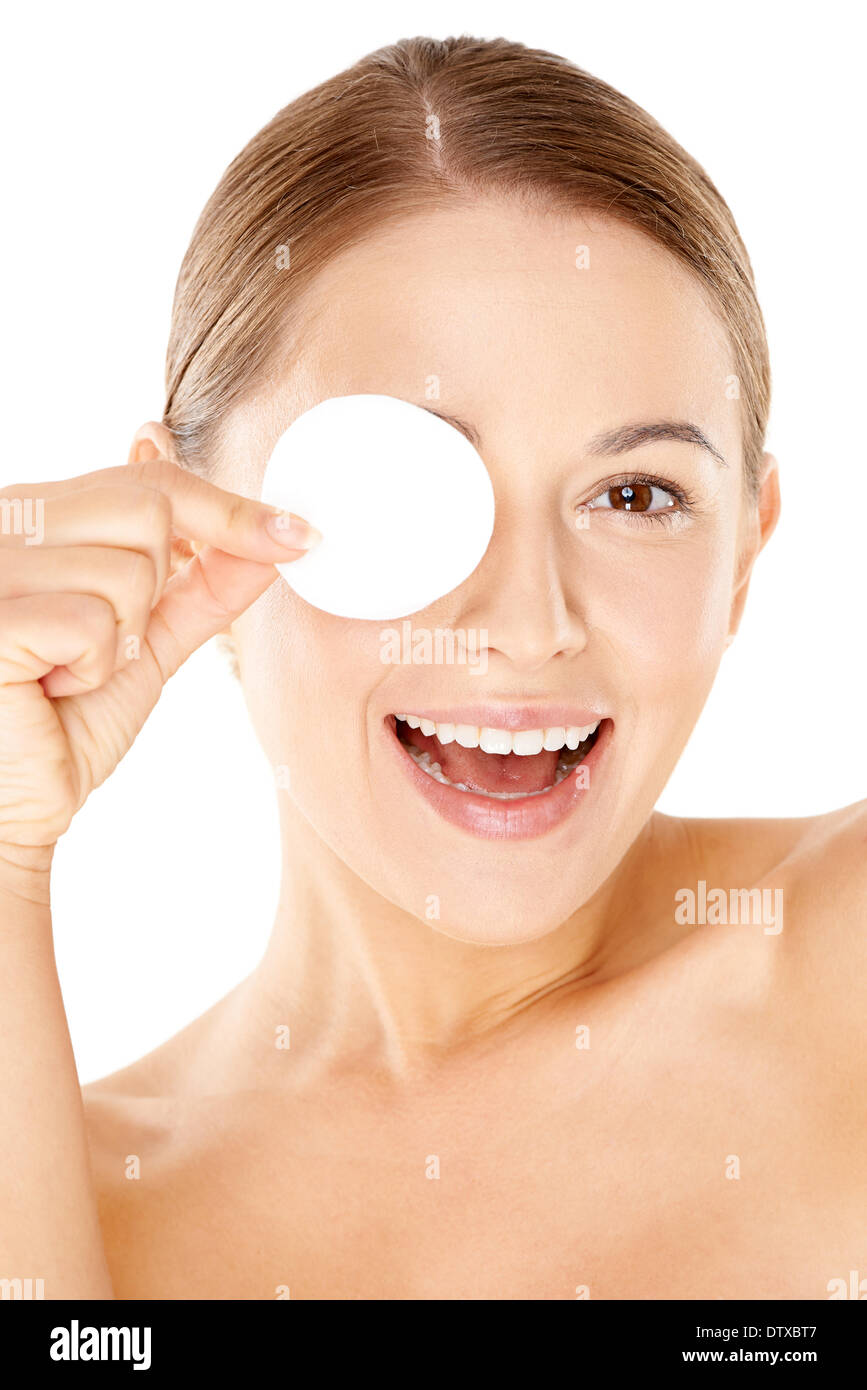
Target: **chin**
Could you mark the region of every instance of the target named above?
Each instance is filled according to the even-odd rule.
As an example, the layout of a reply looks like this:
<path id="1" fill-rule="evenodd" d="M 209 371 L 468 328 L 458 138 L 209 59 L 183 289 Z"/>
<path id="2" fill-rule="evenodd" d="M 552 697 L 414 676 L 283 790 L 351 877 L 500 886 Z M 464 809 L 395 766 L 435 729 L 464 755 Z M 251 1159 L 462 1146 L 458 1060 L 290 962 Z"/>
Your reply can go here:
<path id="1" fill-rule="evenodd" d="M 510 865 L 487 873 L 482 863 L 466 862 L 458 874 L 454 863 L 446 873 L 444 860 L 435 875 L 419 870 L 417 863 L 410 860 L 410 873 L 396 882 L 370 881 L 377 891 L 410 917 L 410 931 L 429 931 L 461 943 L 483 946 L 517 946 L 535 943 L 557 931 L 592 898 L 600 886 L 606 866 L 598 863 L 592 876 L 579 874 L 570 880 L 519 860 L 520 850 Z"/>
<path id="2" fill-rule="evenodd" d="M 519 946 L 536 942 L 559 928 L 570 914 L 547 916 L 538 916 L 538 904 L 534 906 L 532 915 L 520 910 L 510 912 L 506 905 L 499 903 L 496 915 L 480 912 L 471 920 L 455 918 L 445 921 L 431 921 L 424 924 L 442 935 L 461 943 L 472 945 L 495 947 Z"/>

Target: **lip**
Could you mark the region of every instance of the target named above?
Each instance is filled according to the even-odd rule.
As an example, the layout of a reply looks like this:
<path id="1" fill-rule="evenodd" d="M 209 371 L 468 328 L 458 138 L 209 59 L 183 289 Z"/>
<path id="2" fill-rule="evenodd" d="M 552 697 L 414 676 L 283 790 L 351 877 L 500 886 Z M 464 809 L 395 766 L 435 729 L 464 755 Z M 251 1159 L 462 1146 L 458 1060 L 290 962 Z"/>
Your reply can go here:
<path id="1" fill-rule="evenodd" d="M 490 704 L 452 707 L 421 708 L 413 706 L 401 707 L 401 712 L 443 723 L 461 724 L 514 731 L 576 726 L 582 727 L 602 721 L 606 716 L 600 712 L 574 706 L 502 705 Z"/>
<path id="2" fill-rule="evenodd" d="M 509 723 L 501 723 L 507 711 L 467 707 L 423 716 L 442 722 L 467 723 L 514 729 L 553 727 L 604 720 L 592 749 L 578 766 L 587 769 L 588 786 L 581 786 L 573 771 L 549 792 L 519 798 L 506 802 L 469 792 L 463 792 L 438 782 L 418 767 L 398 737 L 393 715 L 384 720 L 384 733 L 404 774 L 427 803 L 442 819 L 478 838 L 494 840 L 532 839 L 544 835 L 559 826 L 594 794 L 596 783 L 594 775 L 611 738 L 614 726 L 611 719 L 590 711 L 568 710 L 568 719 L 562 709 L 546 709 L 542 720 L 538 707 L 532 713 L 537 723 L 523 722 L 528 709 L 511 709 Z M 403 712 L 421 715 L 421 710 L 409 709 Z"/>

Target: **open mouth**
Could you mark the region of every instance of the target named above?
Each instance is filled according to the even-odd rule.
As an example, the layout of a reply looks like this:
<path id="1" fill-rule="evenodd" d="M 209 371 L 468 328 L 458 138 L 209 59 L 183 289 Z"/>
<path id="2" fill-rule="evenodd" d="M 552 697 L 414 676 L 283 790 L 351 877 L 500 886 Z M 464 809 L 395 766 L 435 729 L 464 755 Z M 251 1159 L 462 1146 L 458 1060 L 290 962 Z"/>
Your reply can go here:
<path id="1" fill-rule="evenodd" d="M 605 720 L 582 726 L 563 726 L 515 730 L 438 722 L 425 717 L 403 713 L 394 715 L 396 736 L 418 767 L 433 780 L 456 791 L 506 802 L 544 796 L 573 774 L 594 747 Z"/>

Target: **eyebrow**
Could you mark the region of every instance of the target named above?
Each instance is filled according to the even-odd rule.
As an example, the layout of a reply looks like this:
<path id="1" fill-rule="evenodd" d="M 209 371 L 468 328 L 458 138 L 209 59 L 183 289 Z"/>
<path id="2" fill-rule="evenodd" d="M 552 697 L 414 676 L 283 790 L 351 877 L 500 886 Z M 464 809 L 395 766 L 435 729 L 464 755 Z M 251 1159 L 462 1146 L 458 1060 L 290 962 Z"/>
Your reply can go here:
<path id="1" fill-rule="evenodd" d="M 588 452 L 593 455 L 618 455 L 659 440 L 668 440 L 696 445 L 707 452 L 724 467 L 728 467 L 727 462 L 720 451 L 711 443 L 703 432 L 693 422 L 664 420 L 655 422 L 627 425 L 595 436 L 589 443 Z"/>
<path id="2" fill-rule="evenodd" d="M 722 467 L 728 467 L 727 462 L 720 451 L 714 446 L 700 428 L 690 421 L 662 421 L 626 425 L 592 437 L 586 452 L 594 456 L 616 456 L 660 440 L 666 440 L 691 444 L 706 450 Z M 459 430 L 477 449 L 481 449 L 481 441 L 477 431 L 467 422 L 429 407 L 422 408 Z"/>
<path id="3" fill-rule="evenodd" d="M 455 428 L 471 442 L 478 451 L 481 447 L 481 439 L 474 427 L 461 419 L 444 413 L 425 405 L 424 409 L 429 413 L 442 420 Z"/>

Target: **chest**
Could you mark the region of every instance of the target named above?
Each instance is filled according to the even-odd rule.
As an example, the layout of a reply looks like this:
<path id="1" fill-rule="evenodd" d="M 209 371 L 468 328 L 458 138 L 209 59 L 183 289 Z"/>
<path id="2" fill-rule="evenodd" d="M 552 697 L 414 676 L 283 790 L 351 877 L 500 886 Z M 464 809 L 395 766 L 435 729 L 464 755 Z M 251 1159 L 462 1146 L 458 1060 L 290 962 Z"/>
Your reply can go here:
<path id="1" fill-rule="evenodd" d="M 848 1143 L 833 1144 L 827 1124 L 819 1143 L 815 1113 L 757 1087 L 691 1084 L 685 1074 L 680 1083 L 646 1090 L 621 1077 L 593 1094 L 514 1098 L 511 1107 L 485 1100 L 399 1115 L 312 1106 L 276 1129 L 248 1123 L 181 1152 L 143 1154 L 140 1179 L 113 1183 L 104 1195 L 103 1220 L 119 1297 L 469 1300 L 793 1297 L 827 1298 L 827 1284 L 867 1265 L 863 1196 L 853 1176 L 859 1164 Z"/>

